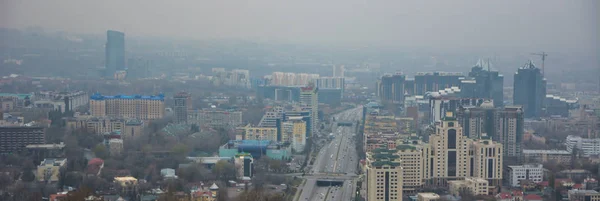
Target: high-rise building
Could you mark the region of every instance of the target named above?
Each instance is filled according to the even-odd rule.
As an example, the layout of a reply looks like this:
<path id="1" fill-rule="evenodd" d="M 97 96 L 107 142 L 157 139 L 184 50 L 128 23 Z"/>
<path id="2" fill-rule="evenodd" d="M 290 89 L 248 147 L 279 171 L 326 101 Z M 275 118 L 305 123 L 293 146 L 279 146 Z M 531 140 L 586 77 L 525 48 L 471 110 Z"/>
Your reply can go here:
<path id="1" fill-rule="evenodd" d="M 458 109 L 457 114 L 457 118 L 460 124 L 463 128 L 464 135 L 472 139 L 478 139 L 485 134 L 488 136 L 494 136 L 495 132 L 496 118 L 496 110 L 491 102 L 486 101 L 479 107 L 462 107 Z"/>
<path id="2" fill-rule="evenodd" d="M 333 77 L 344 77 L 345 70 L 345 66 L 343 65 L 333 65 Z"/>
<path id="3" fill-rule="evenodd" d="M 97 93 L 90 96 L 90 110 L 92 116 L 101 117 L 117 117 L 132 118 L 144 120 L 155 119 L 160 119 L 164 117 L 165 110 L 164 99 L 164 95 L 161 94 L 157 96 L 145 96 L 137 95 L 131 96 L 127 95 L 105 96 Z"/>
<path id="4" fill-rule="evenodd" d="M 420 72 L 415 75 L 414 82 L 414 89 L 409 91 L 414 91 L 414 95 L 425 95 L 426 92 L 436 91 L 456 86 L 456 87 L 460 86 L 460 79 L 465 76 L 459 72 Z"/>
<path id="5" fill-rule="evenodd" d="M 522 67 L 518 69 L 514 76 L 513 105 L 522 105 L 525 117 L 526 118 L 540 118 L 543 114 L 544 100 L 546 96 L 546 81 L 540 69 L 535 66 L 531 60 Z"/>
<path id="6" fill-rule="evenodd" d="M 429 151 L 426 147 L 416 144 L 409 143 L 407 144 L 401 144 L 396 147 L 400 162 L 403 169 L 403 192 L 407 194 L 412 194 L 417 193 L 418 189 L 422 188 L 423 182 L 423 176 L 428 168 L 424 167 L 427 161 L 422 159 L 424 159 L 423 155 L 429 153 L 422 153 Z"/>
<path id="7" fill-rule="evenodd" d="M 499 110 L 496 118 L 495 135 L 492 137 L 503 145 L 503 150 L 504 156 L 509 157 L 520 157 L 522 153 L 522 144 L 524 133 L 524 114 L 522 108 L 519 106 L 507 106 L 503 109 Z"/>
<path id="8" fill-rule="evenodd" d="M 318 112 L 318 89 L 314 84 L 310 84 L 306 87 L 302 87 L 301 89 L 300 100 L 300 104 L 311 108 L 311 120 L 312 122 L 311 127 L 312 131 L 311 135 L 315 134 L 317 131 L 319 127 Z"/>
<path id="9" fill-rule="evenodd" d="M 492 63 L 488 60 L 484 60 L 480 59 L 477 63 L 471 70 L 468 75 L 474 80 L 475 87 L 471 93 L 472 97 L 486 98 L 494 101 L 493 102 L 495 107 L 499 107 L 503 106 L 504 99 L 503 96 L 503 88 L 504 76 L 497 71 L 498 70 L 492 69 Z M 466 90 L 464 87 L 461 89 Z"/>
<path id="10" fill-rule="evenodd" d="M 473 173 L 469 173 L 470 177 L 475 177 L 487 180 L 487 184 L 491 190 L 492 189 L 500 188 L 503 176 L 503 167 L 502 162 L 503 164 L 502 144 L 497 143 L 488 138 L 489 139 L 482 139 L 474 141 L 471 146 L 472 157 L 470 163 L 469 163 L 471 167 L 467 168 Z"/>
<path id="11" fill-rule="evenodd" d="M 470 176 L 470 169 L 469 165 L 470 160 L 469 151 L 469 147 L 472 141 L 470 139 L 463 135 L 463 129 L 450 111 L 442 120 L 440 125 L 436 126 L 436 134 L 429 136 L 429 143 L 431 147 L 431 153 L 430 163 L 431 164 L 430 176 L 432 184 L 438 186 L 446 186 L 447 181 L 468 177 Z"/>
<path id="12" fill-rule="evenodd" d="M 481 137 L 488 136 L 499 142 L 503 145 L 504 156 L 513 157 L 521 155 L 521 151 L 524 132 L 524 121 L 522 111 L 519 106 L 507 106 L 504 108 L 495 108 L 491 102 L 487 101 L 477 107 L 463 107 L 458 109 L 457 118 L 462 127 L 463 127 L 464 135 L 472 139 L 480 139 Z"/>
<path id="13" fill-rule="evenodd" d="M 345 82 L 345 78 L 341 77 L 319 77 L 319 78 L 315 80 L 316 86 L 320 89 L 342 89 L 342 92 L 345 88 L 344 83 Z"/>
<path id="14" fill-rule="evenodd" d="M 404 87 L 405 79 L 405 75 L 398 73 L 393 75 L 385 75 L 381 77 L 380 85 L 378 88 L 378 94 L 380 94 L 381 101 L 383 102 L 404 103 L 405 91 L 405 85 Z"/>
<path id="15" fill-rule="evenodd" d="M 188 123 L 188 110 L 192 110 L 191 95 L 185 92 L 181 92 L 174 95 L 174 105 L 173 109 L 175 114 L 175 122 L 180 123 Z"/>
<path id="16" fill-rule="evenodd" d="M 105 47 L 105 62 L 106 72 L 105 77 L 113 77 L 116 72 L 124 70 L 126 68 L 125 63 L 125 36 L 123 32 L 114 31 L 109 29 L 107 32 L 107 41 Z"/>
<path id="17" fill-rule="evenodd" d="M 399 201 L 403 200 L 403 169 L 397 155 L 396 155 L 394 150 L 380 149 L 375 149 L 372 153 L 368 153 L 366 161 L 366 170 L 365 172 L 367 185 L 367 200 L 372 201 Z"/>
<path id="18" fill-rule="evenodd" d="M 235 158 L 234 163 L 238 172 L 237 176 L 241 181 L 244 177 L 248 178 L 252 178 L 253 174 L 253 163 L 254 161 L 252 155 L 249 153 L 239 153 L 235 155 Z"/>

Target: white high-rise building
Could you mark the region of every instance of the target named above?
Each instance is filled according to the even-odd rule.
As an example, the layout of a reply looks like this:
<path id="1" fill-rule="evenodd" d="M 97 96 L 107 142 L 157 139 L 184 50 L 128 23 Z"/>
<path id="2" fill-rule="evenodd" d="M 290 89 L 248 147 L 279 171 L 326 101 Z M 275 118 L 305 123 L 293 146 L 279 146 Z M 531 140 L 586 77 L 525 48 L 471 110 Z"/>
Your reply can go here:
<path id="1" fill-rule="evenodd" d="M 345 70 L 345 66 L 343 65 L 334 65 L 333 68 L 333 77 L 344 77 Z"/>
<path id="2" fill-rule="evenodd" d="M 311 122 L 312 120 L 311 129 L 311 135 L 315 134 L 320 126 L 319 127 L 318 112 L 318 89 L 314 84 L 310 84 L 309 86 L 301 88 L 300 101 L 301 104 L 303 105 L 311 108 Z"/>

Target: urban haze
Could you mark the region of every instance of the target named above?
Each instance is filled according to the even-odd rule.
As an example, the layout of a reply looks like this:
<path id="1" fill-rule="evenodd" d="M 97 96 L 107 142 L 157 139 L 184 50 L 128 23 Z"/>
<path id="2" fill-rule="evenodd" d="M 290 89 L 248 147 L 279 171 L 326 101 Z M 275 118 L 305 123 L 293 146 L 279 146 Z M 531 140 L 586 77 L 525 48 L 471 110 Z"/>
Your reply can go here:
<path id="1" fill-rule="evenodd" d="M 401 1 L 331 0 L 280 1 L 274 0 L 238 1 L 161 1 L 157 0 L 103 1 L 60 0 L 48 1 L 1 0 L 0 11 L 0 200 L 172 201 L 462 201 L 485 200 L 510 201 L 600 201 L 600 54 L 599 1 L 522 0 L 492 1 L 461 0 Z"/>

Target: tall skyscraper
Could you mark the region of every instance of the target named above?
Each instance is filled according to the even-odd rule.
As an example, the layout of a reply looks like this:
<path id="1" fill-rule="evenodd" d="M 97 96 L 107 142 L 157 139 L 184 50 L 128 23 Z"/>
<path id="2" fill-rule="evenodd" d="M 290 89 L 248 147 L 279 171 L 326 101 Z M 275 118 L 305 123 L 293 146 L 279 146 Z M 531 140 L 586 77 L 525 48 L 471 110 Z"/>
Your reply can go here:
<path id="1" fill-rule="evenodd" d="M 468 107 L 460 108 L 457 113 L 457 119 L 463 128 L 464 135 L 472 139 L 479 139 L 487 136 L 500 143 L 503 145 L 504 156 L 511 157 L 516 157 L 520 155 L 522 151 L 522 143 L 524 131 L 524 124 L 523 113 L 520 106 L 507 106 L 504 108 L 494 108 L 491 102 L 486 101 L 479 107 Z"/>
<path id="2" fill-rule="evenodd" d="M 303 105 L 311 108 L 311 117 L 312 125 L 311 129 L 312 129 L 311 135 L 315 133 L 318 129 L 320 124 L 318 122 L 318 88 L 312 83 L 306 87 L 302 87 L 301 90 L 300 99 L 300 103 Z"/>
<path id="3" fill-rule="evenodd" d="M 181 92 L 174 95 L 174 108 L 173 108 L 175 115 L 175 122 L 180 123 L 187 123 L 188 121 L 188 110 L 192 109 L 191 104 L 191 97 L 189 93 L 183 92 Z"/>
<path id="4" fill-rule="evenodd" d="M 345 68 L 344 65 L 333 65 L 333 77 L 344 77 L 345 72 Z"/>
<path id="5" fill-rule="evenodd" d="M 492 69 L 493 65 L 489 60 L 484 60 L 480 59 L 474 67 L 472 67 L 471 71 L 468 76 L 475 80 L 475 88 L 471 95 L 482 98 L 487 98 L 493 100 L 494 106 L 499 107 L 503 106 L 504 99 L 503 98 L 503 85 L 504 79 L 503 75 L 494 69 Z M 466 89 L 462 88 L 464 90 Z"/>
<path id="6" fill-rule="evenodd" d="M 535 66 L 531 60 L 522 67 L 518 69 L 514 76 L 514 77 L 513 105 L 521 105 L 525 116 L 525 118 L 537 118 L 543 115 L 544 100 L 546 96 L 546 81 L 542 74 L 541 70 Z"/>
<path id="7" fill-rule="evenodd" d="M 468 155 L 469 147 L 472 141 L 470 139 L 463 135 L 463 129 L 459 124 L 452 112 L 448 112 L 446 117 L 442 118 L 440 125 L 437 126 L 435 134 L 429 137 L 429 143 L 431 146 L 430 164 L 432 164 L 430 172 L 428 173 L 433 180 L 431 181 L 433 185 L 444 186 L 446 185 L 448 181 L 468 177 L 470 176 L 469 167 L 466 165 L 470 163 L 470 156 Z"/>
<path id="8" fill-rule="evenodd" d="M 120 71 L 125 69 L 125 36 L 123 32 L 114 31 L 109 29 L 107 32 L 107 41 L 105 47 L 105 62 L 106 72 L 105 77 L 113 77 L 116 71 Z"/>
<path id="9" fill-rule="evenodd" d="M 382 102 L 404 103 L 405 91 L 405 85 L 404 87 L 405 80 L 405 76 L 400 73 L 397 73 L 393 75 L 385 75 L 381 77 L 380 86 L 378 86 L 379 94 Z"/>
<path id="10" fill-rule="evenodd" d="M 496 134 L 497 135 L 493 138 L 503 144 L 504 156 L 511 157 L 517 157 L 521 155 L 522 151 L 522 144 L 524 132 L 524 114 L 522 108 L 519 106 L 508 106 L 503 109 L 498 111 L 495 129 Z"/>

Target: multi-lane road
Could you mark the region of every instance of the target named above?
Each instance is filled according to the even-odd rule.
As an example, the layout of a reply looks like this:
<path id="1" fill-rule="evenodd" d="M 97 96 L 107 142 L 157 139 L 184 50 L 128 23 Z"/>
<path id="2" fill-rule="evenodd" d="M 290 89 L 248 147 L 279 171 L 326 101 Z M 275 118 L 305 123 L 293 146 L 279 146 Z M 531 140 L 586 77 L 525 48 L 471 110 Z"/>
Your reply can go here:
<path id="1" fill-rule="evenodd" d="M 312 169 L 307 172 L 312 176 L 306 178 L 299 200 L 306 201 L 332 201 L 336 200 L 345 201 L 353 200 L 356 181 L 355 181 L 358 164 L 358 155 L 356 152 L 354 137 L 356 135 L 355 130 L 355 125 L 351 126 L 337 126 L 335 122 L 332 128 L 333 140 L 323 146 L 319 151 L 312 166 Z M 362 117 L 360 107 L 345 111 L 334 116 L 337 122 L 350 122 L 354 123 Z M 316 185 L 316 180 L 323 179 L 334 178 L 336 174 L 340 174 L 344 175 L 345 179 L 343 186 L 320 187 Z"/>

